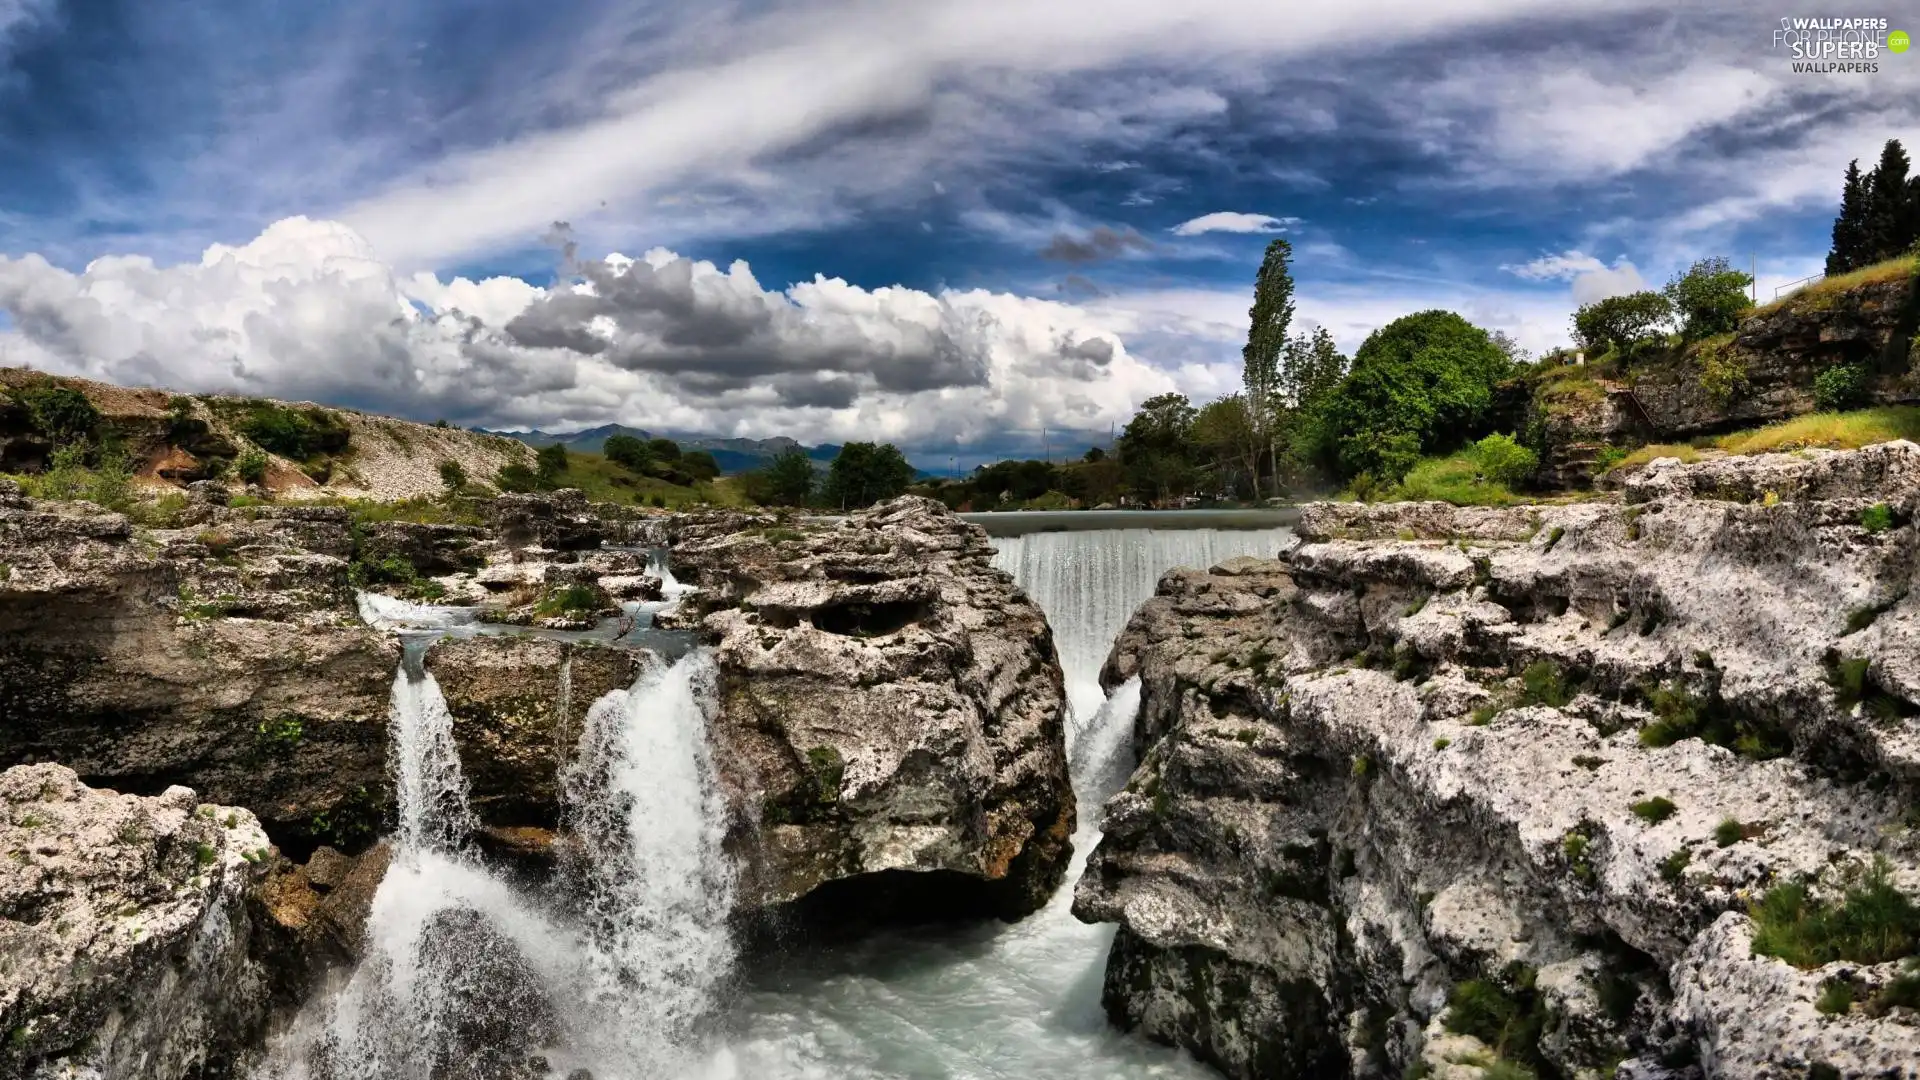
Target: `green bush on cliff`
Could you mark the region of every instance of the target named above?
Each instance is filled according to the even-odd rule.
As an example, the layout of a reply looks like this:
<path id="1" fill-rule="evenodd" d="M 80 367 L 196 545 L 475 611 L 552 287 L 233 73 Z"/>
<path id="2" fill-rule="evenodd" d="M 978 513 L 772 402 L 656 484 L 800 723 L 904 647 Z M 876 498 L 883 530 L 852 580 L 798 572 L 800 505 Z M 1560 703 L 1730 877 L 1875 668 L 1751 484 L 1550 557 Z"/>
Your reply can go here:
<path id="1" fill-rule="evenodd" d="M 63 445 L 90 438 L 101 421 L 101 414 L 82 392 L 50 381 L 27 386 L 14 391 L 13 396 L 24 406 L 35 429 L 57 445 Z"/>
<path id="2" fill-rule="evenodd" d="M 1580 307 L 1573 317 L 1574 338 L 1597 359 L 1600 354 L 1610 351 L 1620 356 L 1627 356 L 1646 344 L 1660 340 L 1660 328 L 1673 317 L 1672 303 L 1659 293 L 1644 291 L 1623 296 L 1611 297 Z"/>
<path id="3" fill-rule="evenodd" d="M 1736 330 L 1742 315 L 1753 306 L 1748 291 L 1753 282 L 1752 275 L 1733 267 L 1727 258 L 1717 256 L 1696 261 L 1687 271 L 1672 278 L 1662 292 L 1671 305 L 1685 340 L 1696 340 Z"/>
<path id="4" fill-rule="evenodd" d="M 1823 370 L 1816 375 L 1814 382 L 1815 401 L 1821 411 L 1836 412 L 1855 408 L 1865 404 L 1868 396 L 1868 380 L 1866 371 L 1857 364 L 1841 364 Z"/>

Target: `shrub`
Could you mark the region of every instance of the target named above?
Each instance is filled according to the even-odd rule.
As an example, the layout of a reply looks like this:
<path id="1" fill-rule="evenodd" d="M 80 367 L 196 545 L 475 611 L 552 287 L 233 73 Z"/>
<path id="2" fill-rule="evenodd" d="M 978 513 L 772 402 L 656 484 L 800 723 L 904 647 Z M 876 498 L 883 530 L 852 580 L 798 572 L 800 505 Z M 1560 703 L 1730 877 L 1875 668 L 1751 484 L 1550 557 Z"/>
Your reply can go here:
<path id="1" fill-rule="evenodd" d="M 1650 824 L 1658 824 L 1672 817 L 1677 811 L 1677 805 L 1663 796 L 1657 796 L 1632 804 L 1631 809 L 1634 814 Z"/>
<path id="2" fill-rule="evenodd" d="M 1750 274 L 1733 268 L 1726 258 L 1717 256 L 1696 261 L 1684 274 L 1677 275 L 1665 286 L 1663 293 L 1680 325 L 1683 338 L 1695 340 L 1736 330 L 1741 314 L 1753 306 L 1747 291 L 1753 280 Z"/>
<path id="3" fill-rule="evenodd" d="M 591 614 L 600 609 L 600 601 L 594 590 L 584 585 L 575 584 L 554 590 L 542 598 L 536 606 L 533 613 L 536 618 L 545 618 L 561 615 L 584 615 Z"/>
<path id="4" fill-rule="evenodd" d="M 1715 829 L 1713 834 L 1717 847 L 1725 848 L 1749 838 L 1751 834 L 1750 827 L 1744 824 L 1737 819 L 1730 816 L 1722 819 Z"/>
<path id="5" fill-rule="evenodd" d="M 500 491 L 510 493 L 527 493 L 540 490 L 543 486 L 542 477 L 531 468 L 523 463 L 515 462 L 502 467 L 495 476 L 494 484 Z"/>
<path id="6" fill-rule="evenodd" d="M 1753 946 L 1754 955 L 1773 956 L 1805 970 L 1836 962 L 1879 964 L 1920 952 L 1920 907 L 1893 885 L 1891 864 L 1878 855 L 1866 869 L 1856 866 L 1847 875 L 1839 902 L 1814 900 L 1805 884 L 1789 883 L 1770 889 L 1749 911 L 1755 923 Z"/>
<path id="7" fill-rule="evenodd" d="M 1531 476 L 1538 464 L 1538 458 L 1534 451 L 1518 443 L 1512 436 L 1497 433 L 1486 436 L 1474 445 L 1473 453 L 1482 473 L 1487 479 L 1507 487 L 1517 486 Z"/>
<path id="8" fill-rule="evenodd" d="M 1823 412 L 1837 412 L 1857 408 L 1865 404 L 1869 394 L 1867 371 L 1855 364 L 1843 364 L 1827 368 L 1816 375 L 1814 382 L 1815 405 Z"/>
<path id="9" fill-rule="evenodd" d="M 1894 522 L 1892 510 L 1886 503 L 1878 503 L 1863 510 L 1860 519 L 1861 527 L 1871 534 L 1876 534 L 1890 529 Z"/>
<path id="10" fill-rule="evenodd" d="M 548 446 L 539 448 L 536 454 L 536 465 L 539 478 L 550 484 L 559 476 L 568 471 L 568 454 L 565 445 L 556 443 Z"/>
<path id="11" fill-rule="evenodd" d="M 244 412 L 237 425 L 239 431 L 259 447 L 293 460 L 303 460 L 319 454 L 335 454 L 346 450 L 350 442 L 350 431 L 335 414 L 319 408 L 295 409 L 264 401 L 250 401 L 242 406 Z"/>
<path id="12" fill-rule="evenodd" d="M 602 452 L 607 459 L 634 472 L 645 472 L 654 460 L 654 455 L 650 452 L 648 443 L 636 437 L 623 434 L 616 434 L 608 437 L 604 442 Z"/>
<path id="13" fill-rule="evenodd" d="M 14 391 L 14 395 L 27 410 L 33 427 L 57 445 L 66 444 L 88 438 L 100 423 L 101 415 L 84 393 L 46 381 Z"/>
<path id="14" fill-rule="evenodd" d="M 1691 852 L 1685 848 L 1680 848 L 1661 861 L 1659 873 L 1663 881 L 1670 883 L 1677 883 L 1682 880 L 1685 871 L 1691 860 Z"/>
<path id="15" fill-rule="evenodd" d="M 259 484 L 264 482 L 270 462 L 267 454 L 256 448 L 250 448 L 239 455 L 234 464 L 235 473 L 247 484 Z"/>
<path id="16" fill-rule="evenodd" d="M 1524 703 L 1532 705 L 1542 705 L 1558 708 L 1564 707 L 1573 696 L 1564 673 L 1560 667 L 1552 662 L 1542 660 L 1529 665 L 1522 673 L 1522 690 Z"/>
<path id="17" fill-rule="evenodd" d="M 1825 1015 L 1841 1015 L 1850 1011 L 1854 1002 L 1854 992 L 1851 983 L 1843 979 L 1834 978 L 1824 981 L 1821 985 L 1821 991 L 1815 1002 L 1815 1010 Z"/>
<path id="18" fill-rule="evenodd" d="M 447 489 L 452 492 L 457 492 L 466 486 L 468 479 L 466 472 L 458 461 L 452 459 L 442 460 L 438 468 L 439 475 Z"/>
<path id="19" fill-rule="evenodd" d="M 1659 337 L 1659 328 L 1673 317 L 1672 303 L 1659 293 L 1643 291 L 1624 296 L 1612 297 L 1581 307 L 1573 317 L 1574 336 L 1588 351 L 1596 353 L 1610 349 L 1625 356 L 1641 345 Z"/>
<path id="20" fill-rule="evenodd" d="M 1699 379 L 1702 388 L 1716 405 L 1725 407 L 1748 385 L 1749 375 L 1747 364 L 1725 344 L 1706 343 L 1701 347 L 1696 357 L 1701 369 Z"/>

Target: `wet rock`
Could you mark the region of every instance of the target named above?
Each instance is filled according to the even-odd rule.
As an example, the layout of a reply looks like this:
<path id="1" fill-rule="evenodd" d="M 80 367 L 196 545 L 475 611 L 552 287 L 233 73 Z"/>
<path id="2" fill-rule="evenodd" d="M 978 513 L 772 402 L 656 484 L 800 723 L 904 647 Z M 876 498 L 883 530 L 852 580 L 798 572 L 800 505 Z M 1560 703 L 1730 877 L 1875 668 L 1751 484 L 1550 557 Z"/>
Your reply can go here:
<path id="1" fill-rule="evenodd" d="M 1920 694 L 1914 505 L 1920 494 L 1920 448 L 1896 442 L 1856 452 L 1660 464 L 1630 483 L 1625 502 L 1458 512 L 1435 504 L 1305 508 L 1298 544 L 1277 560 L 1168 575 L 1116 643 L 1102 681 L 1141 680 L 1138 772 L 1104 809 L 1105 838 L 1076 889 L 1076 914 L 1121 925 L 1106 976 L 1106 1008 L 1117 1023 L 1192 1049 L 1236 1077 L 1276 1075 L 1264 1061 L 1337 1060 L 1330 1071 L 1393 1076 L 1417 1062 L 1441 1076 L 1494 1047 L 1458 1030 L 1448 1003 L 1467 984 L 1526 1022 L 1529 1036 L 1501 1052 L 1545 1074 L 1599 1076 L 1625 1057 L 1637 1076 L 1680 1076 L 1692 1059 L 1711 1077 L 1803 1076 L 1820 1064 L 1846 1075 L 1885 1075 L 1920 1030 L 1895 1013 L 1818 1013 L 1812 1002 L 1834 970 L 1804 971 L 1752 952 L 1747 906 L 1779 882 L 1808 881 L 1832 894 L 1847 868 L 1885 857 L 1898 888 L 1920 894 L 1920 841 L 1908 812 L 1920 799 Z M 1846 965 L 1863 988 L 1886 984 L 1897 967 Z M 1885 502 L 1892 526 L 1863 528 L 1861 510 Z"/>
<path id="2" fill-rule="evenodd" d="M 257 936 L 247 896 L 266 870 L 268 840 L 252 814 L 242 809 L 202 804 L 189 789 L 175 787 L 152 799 L 87 788 L 63 765 L 19 765 L 0 775 L 0 966 L 0 1074 L 85 1075 L 173 1080 L 224 1074 L 267 1021 L 269 975 L 249 954 Z"/>

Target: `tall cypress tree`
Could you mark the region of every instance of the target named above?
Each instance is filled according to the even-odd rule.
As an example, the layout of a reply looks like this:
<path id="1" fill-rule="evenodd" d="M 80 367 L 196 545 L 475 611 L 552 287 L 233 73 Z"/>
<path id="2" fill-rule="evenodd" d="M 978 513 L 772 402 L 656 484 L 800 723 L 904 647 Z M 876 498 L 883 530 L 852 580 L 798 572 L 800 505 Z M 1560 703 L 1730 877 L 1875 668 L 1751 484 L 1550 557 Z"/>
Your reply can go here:
<path id="1" fill-rule="evenodd" d="M 1294 310 L 1293 285 L 1289 269 L 1291 246 L 1286 239 L 1275 239 L 1269 244 L 1256 279 L 1254 302 L 1250 310 L 1250 327 L 1247 343 L 1243 350 L 1243 381 L 1246 391 L 1251 433 L 1255 447 L 1273 455 L 1275 414 L 1280 404 L 1280 362 Z"/>
<path id="2" fill-rule="evenodd" d="M 1889 139 L 1885 145 L 1880 160 L 1871 174 L 1866 213 L 1863 257 L 1858 265 L 1866 265 L 1902 254 L 1913 242 L 1911 214 L 1908 204 L 1910 162 L 1898 139 Z"/>
<path id="3" fill-rule="evenodd" d="M 1856 159 L 1850 162 L 1846 172 L 1840 211 L 1833 224 L 1831 248 L 1826 260 L 1825 273 L 1829 275 L 1844 273 L 1860 266 L 1865 234 L 1868 193 Z"/>

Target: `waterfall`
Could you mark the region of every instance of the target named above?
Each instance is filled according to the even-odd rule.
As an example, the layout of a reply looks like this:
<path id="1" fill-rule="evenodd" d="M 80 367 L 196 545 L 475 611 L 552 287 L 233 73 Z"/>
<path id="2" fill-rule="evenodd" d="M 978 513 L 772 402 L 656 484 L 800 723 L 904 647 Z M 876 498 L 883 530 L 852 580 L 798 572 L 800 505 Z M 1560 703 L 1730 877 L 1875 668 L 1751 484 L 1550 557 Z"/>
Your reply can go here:
<path id="1" fill-rule="evenodd" d="M 1098 685 L 1098 675 L 1113 642 L 1133 612 L 1154 593 L 1159 577 L 1173 567 L 1205 569 L 1235 555 L 1274 557 L 1290 532 L 1284 528 L 1252 530 L 1183 529 L 1179 530 L 1126 529 L 1040 533 L 996 539 L 995 565 L 1013 575 L 1046 614 L 1055 636 L 1075 721 L 1069 733 L 1070 747 L 1097 713 L 1105 696 Z"/>
<path id="2" fill-rule="evenodd" d="M 721 847 L 726 817 L 705 740 L 714 668 L 704 653 L 696 651 L 670 666 L 649 659 L 634 686 L 596 701 L 583 728 L 578 755 L 564 775 L 565 815 L 576 834 L 565 882 L 550 894 L 576 898 L 571 906 L 538 902 L 469 855 L 465 839 L 474 827 L 448 709 L 436 680 L 419 666 L 419 642 L 410 642 L 394 684 L 390 722 L 398 812 L 390 868 L 372 901 L 363 960 L 334 992 L 319 997 L 271 1047 L 256 1074 L 260 1080 L 428 1080 L 440 1077 L 534 1076 L 527 1059 L 540 1057 L 561 1076 L 583 1068 L 598 1080 L 643 1080 L 684 1074 L 700 1049 L 698 1029 L 732 963 L 726 924 L 732 874 Z"/>
<path id="3" fill-rule="evenodd" d="M 584 913 L 589 929 L 592 996 L 622 1028 L 644 1035 L 641 1048 L 658 1068 L 687 1062 L 688 1035 L 711 1007 L 715 989 L 730 974 L 733 948 L 727 928 L 734 872 L 722 847 L 726 830 L 726 807 L 707 744 L 707 718 L 716 671 L 706 653 L 695 651 L 669 666 L 649 657 L 632 689 L 608 693 L 589 708 L 576 757 L 563 778 L 573 859 L 587 868 Z M 642 995 L 626 991 L 633 986 L 646 987 Z"/>

